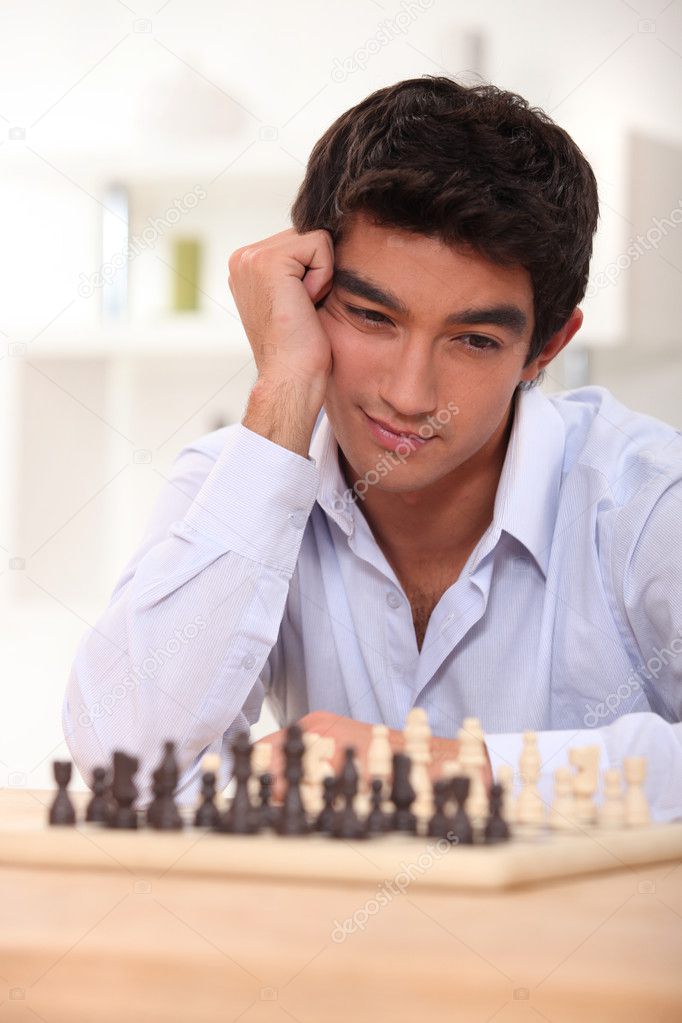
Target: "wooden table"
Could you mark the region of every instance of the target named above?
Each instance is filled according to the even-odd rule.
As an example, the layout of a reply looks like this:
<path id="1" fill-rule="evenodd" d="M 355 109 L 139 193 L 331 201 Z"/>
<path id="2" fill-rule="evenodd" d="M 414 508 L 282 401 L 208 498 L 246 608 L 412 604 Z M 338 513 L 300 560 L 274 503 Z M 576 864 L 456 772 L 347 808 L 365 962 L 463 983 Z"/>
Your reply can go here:
<path id="1" fill-rule="evenodd" d="M 10 865 L 0 866 L 0 1022 L 45 1020 L 49 1023 L 155 1021 L 335 1023 L 339 1021 L 452 1021 L 509 1023 L 548 1020 L 552 1023 L 678 1023 L 682 1018 L 682 865 L 671 862 L 533 886 L 502 893 L 452 893 L 409 887 L 376 910 L 377 884 L 337 884 L 192 876 L 174 870 L 134 872 L 112 859 L 96 869 Z M 51 793 L 0 792 L 0 824 L 21 819 L 43 820 Z M 354 932 L 343 934 L 336 924 L 355 920 Z"/>

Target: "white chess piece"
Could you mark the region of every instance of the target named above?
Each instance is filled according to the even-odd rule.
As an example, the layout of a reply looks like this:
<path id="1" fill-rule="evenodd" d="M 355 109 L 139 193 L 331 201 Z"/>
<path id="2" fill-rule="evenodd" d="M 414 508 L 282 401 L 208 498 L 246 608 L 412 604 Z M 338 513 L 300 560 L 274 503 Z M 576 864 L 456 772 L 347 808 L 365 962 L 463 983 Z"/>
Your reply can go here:
<path id="1" fill-rule="evenodd" d="M 319 814 L 323 806 L 323 782 L 325 777 L 334 774 L 330 763 L 334 753 L 335 741 L 332 736 L 323 736 L 313 732 L 303 732 L 304 747 L 303 762 L 303 778 L 301 784 L 301 795 L 306 811 L 312 815 Z"/>
<path id="2" fill-rule="evenodd" d="M 273 754 L 273 749 L 271 744 L 267 742 L 257 742 L 252 746 L 251 763 L 251 775 L 248 781 L 248 790 L 252 803 L 257 803 L 259 794 L 259 779 L 261 775 L 269 771 L 271 766 Z"/>
<path id="3" fill-rule="evenodd" d="M 525 731 L 522 738 L 523 746 L 519 762 L 519 771 L 521 779 L 521 788 L 515 807 L 515 819 L 518 824 L 534 826 L 539 826 L 545 823 L 546 811 L 537 786 L 541 768 L 541 759 L 537 743 L 537 733 L 530 731 Z"/>
<path id="4" fill-rule="evenodd" d="M 554 830 L 567 831 L 576 830 L 574 798 L 572 784 L 572 775 L 569 767 L 559 767 L 554 772 L 554 785 L 553 800 L 549 815 L 548 824 Z"/>
<path id="5" fill-rule="evenodd" d="M 599 762 L 601 750 L 599 746 L 574 747 L 569 749 L 568 754 L 570 763 L 577 769 L 577 773 L 573 776 L 572 783 L 574 802 L 574 817 L 578 824 L 587 825 L 595 823 L 597 816 L 596 804 L 594 798 L 599 778 Z"/>
<path id="6" fill-rule="evenodd" d="M 372 733 L 367 755 L 367 769 L 368 779 L 379 778 L 382 782 L 382 791 L 384 799 L 388 799 L 390 791 L 390 784 L 392 776 L 392 752 L 388 736 L 388 727 L 383 724 L 372 725 Z"/>
<path id="7" fill-rule="evenodd" d="M 624 799 L 624 814 L 625 824 L 630 827 L 641 827 L 650 824 L 650 815 L 648 803 L 645 795 L 643 785 L 646 775 L 646 758 L 639 756 L 623 757 L 623 770 L 627 786 Z"/>
<path id="8" fill-rule="evenodd" d="M 404 730 L 405 752 L 411 759 L 410 781 L 415 792 L 415 800 L 412 808 L 423 830 L 433 812 L 433 796 L 429 770 L 431 759 L 431 731 L 426 710 L 420 707 L 414 707 L 408 713 Z"/>
<path id="9" fill-rule="evenodd" d="M 625 802 L 623 797 L 622 778 L 621 771 L 615 768 L 608 768 L 603 775 L 603 801 L 598 813 L 599 824 L 604 827 L 622 827 L 625 822 Z"/>
<path id="10" fill-rule="evenodd" d="M 482 823 L 488 813 L 488 800 L 483 773 L 486 762 L 483 733 L 479 719 L 474 717 L 465 717 L 458 734 L 460 742 L 459 758 L 463 773 L 470 777 L 470 788 L 468 797 L 465 805 L 466 811 L 474 823 Z"/>
<path id="11" fill-rule="evenodd" d="M 497 771 L 497 781 L 502 787 L 503 794 L 502 798 L 501 813 L 502 817 L 508 824 L 513 823 L 515 814 L 513 793 L 514 783 L 514 770 L 512 766 L 508 764 L 501 764 Z"/>

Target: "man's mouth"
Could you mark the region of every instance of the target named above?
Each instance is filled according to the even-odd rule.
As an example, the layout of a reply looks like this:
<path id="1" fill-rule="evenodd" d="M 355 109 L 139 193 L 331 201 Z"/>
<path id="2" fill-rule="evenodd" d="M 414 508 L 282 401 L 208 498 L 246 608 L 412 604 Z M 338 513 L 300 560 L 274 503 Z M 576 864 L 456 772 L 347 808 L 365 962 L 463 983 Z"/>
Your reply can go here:
<path id="1" fill-rule="evenodd" d="M 369 429 L 373 436 L 382 446 L 395 450 L 401 447 L 407 450 L 419 448 L 429 442 L 434 437 L 424 437 L 417 434 L 402 430 L 383 421 L 370 416 L 363 410 Z"/>

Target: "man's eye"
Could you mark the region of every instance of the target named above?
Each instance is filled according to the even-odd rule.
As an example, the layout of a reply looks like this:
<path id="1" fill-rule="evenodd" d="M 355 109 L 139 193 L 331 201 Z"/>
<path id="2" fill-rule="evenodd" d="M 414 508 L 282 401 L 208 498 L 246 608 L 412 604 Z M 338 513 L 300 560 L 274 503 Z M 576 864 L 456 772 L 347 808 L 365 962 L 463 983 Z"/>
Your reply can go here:
<path id="1" fill-rule="evenodd" d="M 347 305 L 344 307 L 354 316 L 359 319 L 364 323 L 371 326 L 382 326 L 392 322 L 383 314 L 375 310 L 364 309 Z"/>
<path id="2" fill-rule="evenodd" d="M 464 334 L 453 340 L 465 342 L 465 347 L 478 351 L 486 351 L 500 348 L 499 343 L 493 339 L 482 335 L 474 334 Z"/>

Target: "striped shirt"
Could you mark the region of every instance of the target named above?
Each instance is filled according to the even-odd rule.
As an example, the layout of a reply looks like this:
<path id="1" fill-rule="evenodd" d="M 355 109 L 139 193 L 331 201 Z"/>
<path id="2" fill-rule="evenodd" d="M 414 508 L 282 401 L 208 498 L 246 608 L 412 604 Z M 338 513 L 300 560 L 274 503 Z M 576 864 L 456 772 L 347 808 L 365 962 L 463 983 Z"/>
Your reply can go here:
<path id="1" fill-rule="evenodd" d="M 673 427 L 624 407 L 604 388 L 592 386 L 549 396 L 536 388 L 518 392 L 512 430 L 496 494 L 493 518 L 454 584 L 444 592 L 430 616 L 422 647 L 418 649 L 409 600 L 364 517 L 361 500 L 349 501 L 334 435 L 324 410 L 319 416 L 307 459 L 236 423 L 208 434 L 179 451 L 141 542 L 116 583 L 107 608 L 78 646 L 64 699 L 63 728 L 75 762 L 86 777 L 118 747 L 140 757 L 141 800 L 149 798 L 149 778 L 164 739 L 174 739 L 180 753 L 182 799 L 196 798 L 203 753 L 222 753 L 223 782 L 229 777 L 231 739 L 258 719 L 265 697 L 282 725 L 318 709 L 401 730 L 410 707 L 424 706 L 434 735 L 455 737 L 464 716 L 477 716 L 483 724 L 494 772 L 504 763 L 517 764 L 524 729 L 538 732 L 542 763 L 541 793 L 551 799 L 551 773 L 566 764 L 569 746 L 599 744 L 602 768 L 620 765 L 625 755 L 648 756 L 647 790 L 655 820 L 682 815 L 682 437 Z"/>

